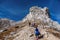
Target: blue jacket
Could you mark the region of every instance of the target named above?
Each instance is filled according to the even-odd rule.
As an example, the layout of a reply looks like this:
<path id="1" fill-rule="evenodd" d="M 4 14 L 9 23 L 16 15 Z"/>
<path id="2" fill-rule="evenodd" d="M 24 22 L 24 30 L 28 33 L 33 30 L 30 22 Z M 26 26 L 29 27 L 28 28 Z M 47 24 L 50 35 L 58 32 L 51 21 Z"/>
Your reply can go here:
<path id="1" fill-rule="evenodd" d="M 35 34 L 36 36 L 40 35 L 40 33 L 37 27 L 35 30 Z"/>

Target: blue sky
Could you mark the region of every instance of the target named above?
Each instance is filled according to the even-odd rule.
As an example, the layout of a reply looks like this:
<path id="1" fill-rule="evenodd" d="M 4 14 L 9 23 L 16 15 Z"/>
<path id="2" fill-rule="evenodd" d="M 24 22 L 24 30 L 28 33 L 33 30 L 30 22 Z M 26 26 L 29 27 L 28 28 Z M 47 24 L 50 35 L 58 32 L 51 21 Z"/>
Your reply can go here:
<path id="1" fill-rule="evenodd" d="M 0 18 L 8 18 L 16 21 L 20 20 L 26 16 L 29 12 L 29 8 L 33 6 L 46 7 L 48 7 L 50 12 L 50 15 L 51 19 L 52 19 L 59 22 L 60 24 L 60 0 L 0 0 Z"/>

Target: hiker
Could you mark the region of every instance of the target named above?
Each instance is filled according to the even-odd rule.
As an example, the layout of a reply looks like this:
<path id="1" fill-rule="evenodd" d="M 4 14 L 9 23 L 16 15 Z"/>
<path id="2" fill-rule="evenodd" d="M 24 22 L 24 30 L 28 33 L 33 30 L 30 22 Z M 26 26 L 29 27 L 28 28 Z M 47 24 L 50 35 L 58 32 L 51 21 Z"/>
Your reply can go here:
<path id="1" fill-rule="evenodd" d="M 35 28 L 39 26 L 38 25 L 37 23 L 32 23 L 31 26 Z"/>
<path id="2" fill-rule="evenodd" d="M 37 27 L 35 28 L 35 32 L 36 40 L 40 39 L 39 38 L 39 35 L 41 35 Z"/>

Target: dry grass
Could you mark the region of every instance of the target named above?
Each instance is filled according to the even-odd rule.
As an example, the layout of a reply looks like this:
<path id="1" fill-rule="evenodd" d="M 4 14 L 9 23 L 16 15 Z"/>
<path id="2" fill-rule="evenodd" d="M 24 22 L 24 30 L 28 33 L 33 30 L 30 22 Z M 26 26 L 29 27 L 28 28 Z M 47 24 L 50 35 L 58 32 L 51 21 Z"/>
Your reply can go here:
<path id="1" fill-rule="evenodd" d="M 51 33 L 55 36 L 59 38 L 60 38 L 60 32 L 57 31 L 53 29 L 49 29 L 47 30 L 50 34 Z"/>
<path id="2" fill-rule="evenodd" d="M 8 29 L 6 29 L 2 32 L 0 34 L 0 39 L 3 40 L 4 40 L 5 37 L 3 36 L 7 36 L 10 35 L 11 32 L 16 32 L 19 27 L 18 26 L 16 27 L 12 27 Z"/>

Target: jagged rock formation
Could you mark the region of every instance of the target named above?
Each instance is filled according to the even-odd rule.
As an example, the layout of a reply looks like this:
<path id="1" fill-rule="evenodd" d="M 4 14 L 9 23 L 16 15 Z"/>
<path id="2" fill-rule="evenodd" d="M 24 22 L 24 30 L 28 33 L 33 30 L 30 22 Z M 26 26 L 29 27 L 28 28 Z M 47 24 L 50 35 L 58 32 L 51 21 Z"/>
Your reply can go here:
<path id="1" fill-rule="evenodd" d="M 32 23 L 36 23 L 38 26 L 38 28 L 42 35 L 44 35 L 44 37 L 38 40 L 60 40 L 60 24 L 57 23 L 59 22 L 53 21 L 51 18 L 50 20 L 49 11 L 47 7 L 42 8 L 37 6 L 32 6 L 34 7 L 31 7 L 29 11 L 30 11 L 28 15 L 27 13 L 27 15 L 23 20 L 16 22 L 14 27 L 10 27 L 10 28 L 0 33 L 0 39 L 3 40 L 35 40 L 35 36 L 34 31 L 35 28 L 31 26 Z M 30 25 L 28 24 L 31 23 Z"/>
<path id="2" fill-rule="evenodd" d="M 31 7 L 30 10 L 29 14 L 25 17 L 26 18 L 22 20 L 24 21 L 29 20 L 27 21 L 32 21 L 36 22 L 38 19 L 40 23 L 41 22 L 43 24 L 47 24 L 45 25 L 53 28 L 54 28 L 58 30 L 60 30 L 60 24 L 58 22 L 54 21 L 51 19 L 50 18 L 49 11 L 47 7 L 41 8 L 42 7 L 33 6 L 35 7 Z"/>
<path id="3" fill-rule="evenodd" d="M 15 25 L 15 21 L 7 19 L 8 18 L 0 18 L 0 30 L 8 28 L 10 26 L 11 26 Z"/>

